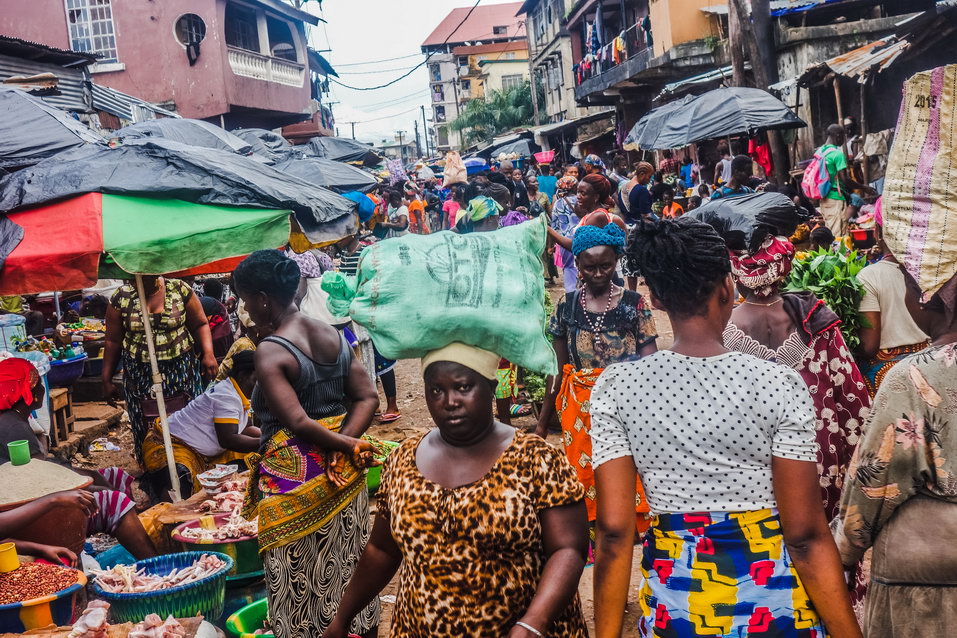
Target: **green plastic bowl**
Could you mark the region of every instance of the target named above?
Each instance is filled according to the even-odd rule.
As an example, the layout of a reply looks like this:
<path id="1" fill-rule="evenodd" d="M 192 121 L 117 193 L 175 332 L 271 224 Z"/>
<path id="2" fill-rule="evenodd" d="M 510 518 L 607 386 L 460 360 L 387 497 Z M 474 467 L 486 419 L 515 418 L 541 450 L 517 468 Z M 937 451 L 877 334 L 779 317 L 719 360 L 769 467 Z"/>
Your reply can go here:
<path id="1" fill-rule="evenodd" d="M 231 638 L 253 638 L 255 630 L 262 628 L 268 616 L 268 600 L 264 598 L 245 606 L 234 613 L 226 620 L 225 627 L 227 632 Z M 272 637 L 274 634 L 259 634 L 259 636 Z"/>
<path id="2" fill-rule="evenodd" d="M 368 469 L 366 479 L 368 492 L 372 494 L 376 492 L 381 482 L 381 474 L 382 466 L 378 465 Z M 375 456 L 376 460 L 384 462 L 388 455 L 393 451 L 400 446 L 400 443 L 390 441 L 380 440 L 379 443 L 386 447 L 387 451 L 383 454 Z"/>

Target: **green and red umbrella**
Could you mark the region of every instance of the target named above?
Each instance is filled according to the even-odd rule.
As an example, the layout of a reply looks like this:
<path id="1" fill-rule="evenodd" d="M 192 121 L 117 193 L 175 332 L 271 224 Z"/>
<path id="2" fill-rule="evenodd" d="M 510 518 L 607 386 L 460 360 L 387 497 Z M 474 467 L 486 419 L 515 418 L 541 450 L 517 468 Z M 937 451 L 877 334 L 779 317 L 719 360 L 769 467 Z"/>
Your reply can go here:
<path id="1" fill-rule="evenodd" d="M 132 274 L 194 274 L 229 271 L 246 255 L 258 249 L 280 247 L 289 241 L 289 211 L 196 204 L 178 200 L 89 193 L 62 201 L 8 215 L 9 219 L 24 229 L 23 239 L 9 255 L 0 270 L 0 294 L 9 295 L 92 287 L 100 277 L 127 278 Z"/>

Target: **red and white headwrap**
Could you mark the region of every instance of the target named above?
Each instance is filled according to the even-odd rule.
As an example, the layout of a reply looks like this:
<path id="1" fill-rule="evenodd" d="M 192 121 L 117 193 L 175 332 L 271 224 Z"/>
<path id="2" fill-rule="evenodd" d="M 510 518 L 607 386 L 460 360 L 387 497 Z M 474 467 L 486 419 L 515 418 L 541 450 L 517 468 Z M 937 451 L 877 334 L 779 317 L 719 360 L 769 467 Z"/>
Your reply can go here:
<path id="1" fill-rule="evenodd" d="M 777 236 L 769 236 L 762 244 L 758 251 L 752 255 L 745 251 L 730 251 L 732 274 L 736 281 L 743 286 L 753 291 L 760 296 L 768 296 L 774 293 L 778 283 L 782 282 L 790 273 L 795 252 L 794 246 L 785 237 Z"/>

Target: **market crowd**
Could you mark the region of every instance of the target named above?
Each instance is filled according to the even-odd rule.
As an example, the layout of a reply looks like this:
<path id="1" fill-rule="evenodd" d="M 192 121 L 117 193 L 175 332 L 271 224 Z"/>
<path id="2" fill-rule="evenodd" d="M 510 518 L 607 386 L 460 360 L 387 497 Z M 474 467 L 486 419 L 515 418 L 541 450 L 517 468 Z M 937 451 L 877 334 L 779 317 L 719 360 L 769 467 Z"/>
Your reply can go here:
<path id="1" fill-rule="evenodd" d="M 396 165 L 369 198 L 360 232 L 326 248 L 257 251 L 226 278 L 193 283 L 165 277 L 144 278 L 180 483 L 186 496 L 202 488 L 198 476 L 224 462 L 251 469 L 242 516 L 257 517 L 272 629 L 278 637 L 377 636 L 383 589 L 400 574 L 389 634 L 395 637 L 441 636 L 576 637 L 589 635 L 577 591 L 584 568 L 594 565 L 594 628 L 598 638 L 620 636 L 630 590 L 636 586 L 640 636 L 945 636 L 957 621 L 953 532 L 957 527 L 957 325 L 953 284 L 926 300 L 882 239 L 882 217 L 875 190 L 857 180 L 845 154 L 846 127 L 832 125 L 818 154 L 834 187 L 816 202 L 795 187 L 773 183 L 766 153 L 723 145 L 710 166 L 679 150 L 630 163 L 623 153 L 560 164 L 506 158 L 475 171 L 451 156 L 441 182 L 421 165 L 410 171 Z M 548 378 L 533 432 L 511 426 L 512 419 L 531 410 L 522 392 L 527 372 L 498 353 L 455 340 L 422 358 L 422 392 L 436 428 L 405 441 L 386 458 L 372 517 L 364 470 L 378 462 L 369 426 L 401 419 L 394 367 L 362 325 L 330 313 L 321 281 L 328 271 L 357 276 L 367 245 L 448 231 L 465 237 L 534 222 L 547 226 L 541 278 L 564 290 L 545 322 L 559 370 Z M 149 399 L 152 378 L 137 291 L 125 283 L 108 298 L 92 299 L 107 323 L 102 379 L 107 397 L 125 400 L 144 488 L 153 500 L 168 498 L 170 483 L 158 414 Z M 12 537 L 22 552 L 75 559 L 71 552 L 16 537 L 16 530 L 47 509 L 78 502 L 90 516 L 90 531 L 110 531 L 137 559 L 157 552 L 135 515 L 128 473 L 104 468 L 90 490 L 74 490 L 0 513 L 0 537 Z M 854 245 L 851 229 L 869 230 L 854 334 L 848 334 L 842 309 L 788 283 L 802 252 L 838 256 Z M 44 392 L 30 364 L 0 360 L 0 440 L 29 440 L 31 455 L 48 458 L 45 444 L 27 420 Z M 784 211 L 741 245 L 727 239 L 703 214 L 766 206 Z M 651 309 L 666 313 L 675 339 L 664 350 Z M 641 583 L 630 582 L 635 545 L 640 545 Z M 122 367 L 123 391 L 113 382 Z"/>

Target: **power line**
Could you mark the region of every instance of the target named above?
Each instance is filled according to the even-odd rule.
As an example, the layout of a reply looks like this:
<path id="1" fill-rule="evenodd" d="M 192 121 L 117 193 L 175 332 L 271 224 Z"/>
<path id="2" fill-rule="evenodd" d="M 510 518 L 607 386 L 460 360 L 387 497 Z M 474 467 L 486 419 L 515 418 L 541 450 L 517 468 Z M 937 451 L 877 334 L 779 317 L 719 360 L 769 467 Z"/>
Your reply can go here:
<path id="1" fill-rule="evenodd" d="M 387 62 L 415 57 L 422 55 L 424 55 L 420 52 L 402 56 L 396 57 L 379 60 L 375 60 L 371 61 L 350 63 L 344 64 L 337 64 L 336 67 L 348 67 L 357 66 Z"/>
<path id="2" fill-rule="evenodd" d="M 399 67 L 401 68 L 386 69 L 371 71 L 345 72 L 339 72 L 339 75 L 361 75 L 378 74 L 382 73 L 408 70 L 411 67 Z"/>
<path id="3" fill-rule="evenodd" d="M 361 122 L 354 122 L 357 124 L 365 124 L 363 123 L 378 121 L 386 119 L 390 119 L 410 112 L 414 110 L 419 110 L 420 106 L 416 106 L 411 108 L 404 111 L 381 117 L 362 120 Z M 352 122 L 344 122 L 348 124 Z"/>
<path id="4" fill-rule="evenodd" d="M 429 53 L 423 61 L 415 66 L 403 75 L 390 82 L 378 86 L 370 87 L 354 87 L 335 80 L 331 80 L 336 84 L 345 88 L 361 91 L 376 90 L 390 86 L 409 76 L 417 69 L 425 65 L 434 53 Z M 445 39 L 442 44 L 446 44 L 449 40 L 468 19 L 482 0 L 477 0 L 463 19 Z"/>
<path id="5" fill-rule="evenodd" d="M 367 111 L 378 110 L 399 104 L 406 101 L 423 99 L 431 91 L 427 88 L 409 95 L 380 102 L 368 105 L 363 105 L 362 109 Z"/>

